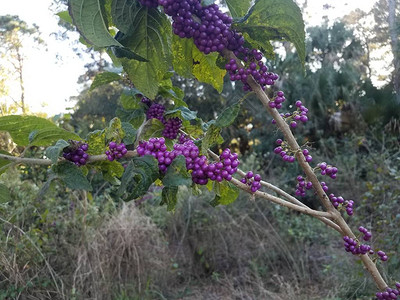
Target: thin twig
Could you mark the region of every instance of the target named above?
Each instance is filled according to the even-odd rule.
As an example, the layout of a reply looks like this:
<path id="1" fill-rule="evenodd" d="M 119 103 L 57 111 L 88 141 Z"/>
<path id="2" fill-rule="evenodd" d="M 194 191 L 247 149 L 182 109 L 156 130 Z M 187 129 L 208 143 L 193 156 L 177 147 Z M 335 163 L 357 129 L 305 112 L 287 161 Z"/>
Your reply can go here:
<path id="1" fill-rule="evenodd" d="M 25 158 L 14 156 L 2 154 L 0 154 L 0 159 L 3 159 L 11 161 L 17 164 L 38 165 L 46 165 L 48 166 L 53 164 L 53 163 L 50 159 L 42 158 L 44 159 L 34 158 Z M 90 156 L 87 162 L 88 163 L 92 163 L 107 160 L 107 156 L 104 154 L 100 154 L 102 155 L 94 155 Z M 124 157 L 127 158 L 133 157 L 137 155 L 137 151 L 135 150 L 131 150 L 126 153 Z M 59 161 L 63 161 L 66 159 L 60 158 L 59 157 Z"/>

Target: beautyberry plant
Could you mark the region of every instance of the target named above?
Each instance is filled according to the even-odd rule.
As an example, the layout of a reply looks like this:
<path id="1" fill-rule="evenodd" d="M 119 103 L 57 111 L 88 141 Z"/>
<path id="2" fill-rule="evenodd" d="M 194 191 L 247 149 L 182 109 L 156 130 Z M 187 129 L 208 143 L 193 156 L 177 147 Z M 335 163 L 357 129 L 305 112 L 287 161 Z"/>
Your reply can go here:
<path id="1" fill-rule="evenodd" d="M 394 282 L 395 288 L 390 288 L 379 271 L 377 261 L 384 262 L 389 259 L 385 252 L 373 250 L 373 245 L 364 244 L 372 239 L 372 233 L 362 226 L 357 229 L 363 235 L 358 237 L 348 225 L 348 216 L 353 216 L 355 201 L 334 194 L 327 185 L 340 174 L 336 167 L 325 162 L 315 162 L 309 149 L 300 147 L 293 134 L 299 126 L 309 122 L 308 109 L 300 100 L 288 99 L 285 92 L 274 87 L 279 78 L 268 65 L 267 58 L 274 55 L 268 39 L 285 40 L 293 43 L 298 53 L 301 64 L 305 64 L 305 41 L 304 24 L 299 7 L 291 0 L 229 1 L 227 9 L 223 9 L 212 1 L 188 0 L 116 0 L 101 1 L 94 0 L 69 0 L 69 14 L 84 40 L 99 49 L 104 48 L 112 59 L 123 67 L 123 74 L 103 73 L 105 83 L 129 78 L 131 84 L 121 97 L 122 110 L 117 111 L 118 115 L 105 130 L 93 132 L 83 139 L 48 123 L 24 117 L 20 120 L 27 124 L 22 131 L 10 126 L 4 126 L 15 142 L 22 141 L 21 146 L 48 146 L 45 158 L 33 160 L 0 154 L 0 158 L 26 163 L 52 165 L 53 172 L 67 183 L 67 187 L 90 190 L 91 186 L 85 175 L 90 168 L 101 170 L 104 178 L 117 187 L 117 195 L 127 201 L 142 197 L 154 182 L 163 184 L 162 201 L 170 211 L 175 208 L 179 186 L 185 185 L 196 190 L 205 185 L 214 191 L 215 197 L 211 204 L 216 205 L 233 203 L 241 189 L 256 198 L 262 198 L 314 217 L 339 233 L 344 243 L 344 250 L 358 256 L 380 290 L 375 296 L 379 299 L 396 299 L 399 294 L 400 286 Z M 171 77 L 174 73 L 179 76 L 193 78 L 213 86 L 217 91 L 222 92 L 225 74 L 233 85 L 254 94 L 262 104 L 283 136 L 272 151 L 286 162 L 299 165 L 303 173 L 297 176 L 294 196 L 261 179 L 261 175 L 240 170 L 239 155 L 228 148 L 213 152 L 223 142 L 221 131 L 233 123 L 240 112 L 243 100 L 228 107 L 214 120 L 203 121 L 186 104 L 182 90 L 172 84 Z M 299 200 L 308 193 L 319 199 L 324 210 L 311 209 Z M 51 129 L 38 134 L 30 135 L 31 131 L 36 132 L 47 126 Z M 113 37 L 110 28 L 119 32 Z M 65 142 L 72 135 L 74 142 Z M 279 14 L 279 20 L 272 17 Z M 79 177 L 79 182 L 71 180 Z"/>

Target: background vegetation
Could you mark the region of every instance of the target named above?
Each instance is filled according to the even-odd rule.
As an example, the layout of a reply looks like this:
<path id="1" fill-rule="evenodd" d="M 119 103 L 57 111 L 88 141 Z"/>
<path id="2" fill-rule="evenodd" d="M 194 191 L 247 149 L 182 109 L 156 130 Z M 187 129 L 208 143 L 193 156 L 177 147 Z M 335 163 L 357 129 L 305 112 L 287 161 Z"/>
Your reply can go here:
<path id="1" fill-rule="evenodd" d="M 209 203 L 213 196 L 203 190 L 198 196 L 185 189 L 181 189 L 177 208 L 173 214 L 161 206 L 161 189 L 155 184 L 143 198 L 127 204 L 116 197 L 114 187 L 103 180 L 101 173 L 92 172 L 89 177 L 94 188 L 93 192 L 73 191 L 51 179 L 47 169 L 43 167 L 13 166 L 0 176 L 0 182 L 9 189 L 13 202 L 0 203 L 0 299 L 168 299 L 370 299 L 375 292 L 374 286 L 354 257 L 344 252 L 340 237 L 313 218 L 243 195 L 232 205 L 213 208 Z M 315 161 L 328 161 L 339 168 L 339 177 L 329 186 L 332 190 L 356 201 L 356 213 L 350 222 L 354 227 L 364 223 L 373 229 L 375 249 L 382 247 L 391 259 L 382 266 L 384 275 L 391 274 L 393 280 L 400 279 L 400 189 L 400 103 L 396 93 L 398 69 L 393 68 L 390 77 L 379 79 L 386 84 L 378 88 L 373 83 L 377 76 L 371 69 L 371 52 L 392 43 L 387 21 L 388 3 L 382 0 L 367 14 L 355 11 L 332 25 L 328 20 L 320 26 L 307 28 L 307 54 L 305 75 L 294 51 L 288 43 L 277 45 L 277 55 L 270 65 L 281 77 L 278 84 L 290 101 L 300 99 L 310 108 L 308 124 L 297 131 L 299 140 L 312 146 Z M 241 169 L 257 171 L 270 182 L 290 191 L 295 191 L 295 178 L 300 172 L 297 166 L 285 164 L 273 154 L 274 142 L 279 136 L 256 100 L 249 96 L 235 124 L 223 132 L 226 143 L 242 155 Z M 86 87 L 75 99 L 76 105 L 71 113 L 53 117 L 54 122 L 83 136 L 92 130 L 104 128 L 112 117 L 123 112 L 119 98 L 128 82 L 118 82 L 90 91 Z M 210 86 L 176 76 L 172 81 L 186 93 L 185 101 L 205 121 L 212 119 L 226 106 L 244 97 L 241 89 L 227 82 L 221 95 Z M 80 80 L 88 86 L 96 74 L 110 66 L 104 59 L 95 57 Z M 17 154 L 21 150 L 13 146 L 6 135 L 1 135 L 0 148 Z M 1 23 L 0 37 L 8 37 L 2 33 L 13 34 L 15 28 L 5 26 L 11 17 L 4 16 Z M 375 17 L 375 27 L 359 27 L 360 19 Z M 311 195 L 303 200 L 313 208 L 320 204 Z M 25 152 L 26 156 L 43 152 L 42 148 L 34 147 Z M 36 34 L 35 29 L 27 27 L 16 34 Z M 388 47 L 395 61 L 400 58 L 398 49 Z M 25 109 L 23 94 L 16 105 Z M 12 112 L 9 108 L 1 110 L 2 116 Z M 2 47 L 12 47 L 3 43 Z"/>

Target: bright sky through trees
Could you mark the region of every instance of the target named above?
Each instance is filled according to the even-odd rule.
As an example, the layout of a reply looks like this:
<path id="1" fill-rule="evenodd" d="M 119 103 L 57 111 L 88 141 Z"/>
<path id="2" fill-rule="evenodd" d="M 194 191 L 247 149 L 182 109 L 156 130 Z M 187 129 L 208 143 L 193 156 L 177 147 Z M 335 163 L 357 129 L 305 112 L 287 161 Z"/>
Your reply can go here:
<path id="1" fill-rule="evenodd" d="M 38 24 L 42 39 L 46 42 L 46 47 L 35 48 L 27 42 L 24 49 L 26 58 L 24 69 L 24 74 L 26 98 L 26 103 L 32 112 L 45 112 L 50 116 L 61 112 L 65 112 L 67 107 L 71 107 L 74 104 L 68 101 L 70 96 L 77 95 L 80 87 L 77 83 L 78 76 L 84 73 L 84 64 L 88 62 L 86 54 L 79 58 L 73 51 L 71 44 L 73 39 L 77 39 L 78 35 L 71 35 L 71 40 L 62 41 L 56 39 L 54 33 L 60 30 L 57 24 L 58 18 L 49 8 L 54 0 L 43 0 L 37 1 L 23 0 L 4 1 L 0 6 L 0 15 L 18 15 L 20 19 L 31 25 L 33 23 Z M 307 0 L 307 9 L 302 13 L 306 23 L 312 26 L 320 24 L 324 15 L 328 15 L 329 20 L 335 20 L 358 8 L 368 11 L 375 2 L 371 0 L 355 1 L 337 0 L 333 1 Z M 10 84 L 10 97 L 19 98 L 18 84 Z M 329 10 L 322 9 L 326 3 L 330 6 Z M 297 2 L 302 8 L 304 0 Z M 0 98 L 0 102 L 6 100 Z"/>

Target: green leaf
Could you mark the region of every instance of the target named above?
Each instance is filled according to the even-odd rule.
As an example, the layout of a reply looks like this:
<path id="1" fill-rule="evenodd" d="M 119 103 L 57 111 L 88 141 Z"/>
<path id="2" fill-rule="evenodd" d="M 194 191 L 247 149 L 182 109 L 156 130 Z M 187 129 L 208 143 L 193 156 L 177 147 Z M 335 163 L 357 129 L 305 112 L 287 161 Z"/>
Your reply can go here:
<path id="1" fill-rule="evenodd" d="M 176 206 L 177 200 L 177 196 L 178 188 L 177 186 L 173 186 L 169 187 L 165 186 L 162 191 L 162 198 L 161 205 L 166 204 L 167 206 L 167 210 L 170 211 L 174 211 Z"/>
<path id="2" fill-rule="evenodd" d="M 197 111 L 191 111 L 189 108 L 185 107 L 179 107 L 177 108 L 172 110 L 166 111 L 164 115 L 167 116 L 175 116 L 177 115 L 184 119 L 189 121 L 191 120 L 195 120 L 197 117 Z"/>
<path id="3" fill-rule="evenodd" d="M 121 121 L 117 116 L 110 121 L 108 128 L 105 128 L 105 133 L 106 141 L 111 141 L 109 140 L 117 141 L 119 142 L 124 136 L 125 133 L 124 132 L 122 128 Z"/>
<path id="4" fill-rule="evenodd" d="M 69 11 L 74 23 L 81 34 L 89 43 L 99 47 L 104 47 L 115 46 L 124 47 L 112 37 L 108 30 L 108 23 L 105 12 L 103 1 L 99 0 L 69 0 Z"/>
<path id="5" fill-rule="evenodd" d="M 62 139 L 69 140 L 67 139 L 76 140 L 80 140 L 81 138 L 77 135 L 73 133 L 67 131 L 54 125 L 54 127 L 49 128 L 45 128 L 33 131 L 30 135 L 29 137 L 30 143 L 30 145 L 35 146 L 46 146 L 50 145 L 56 141 L 60 139 Z"/>
<path id="6" fill-rule="evenodd" d="M 106 137 L 105 130 L 97 130 L 88 134 L 86 139 L 89 146 L 89 148 L 87 152 L 89 155 L 97 155 L 105 153 L 106 148 L 105 143 L 106 145 Z"/>
<path id="7" fill-rule="evenodd" d="M 186 107 L 188 106 L 184 100 L 183 101 L 184 95 L 184 93 L 180 88 L 172 86 L 174 87 L 172 87 L 160 86 L 159 88 L 158 95 L 163 97 L 166 98 L 171 98 L 174 102 L 174 107 L 178 107 L 182 106 Z"/>
<path id="8" fill-rule="evenodd" d="M 216 195 L 214 199 L 211 201 L 211 205 L 215 206 L 220 205 L 227 205 L 233 203 L 237 198 L 239 194 L 239 190 L 236 186 L 231 183 L 227 181 L 223 181 L 221 182 L 214 182 L 213 189 Z"/>
<path id="9" fill-rule="evenodd" d="M 227 71 L 219 68 L 216 63 L 217 58 L 219 54 L 215 52 L 206 55 L 199 51 L 197 47 L 193 47 L 192 52 L 194 63 L 193 70 L 193 74 L 199 81 L 207 83 L 213 86 L 217 91 L 221 93 L 223 88 L 223 79 Z"/>
<path id="10" fill-rule="evenodd" d="M 68 11 L 63 11 L 56 14 L 56 15 L 60 17 L 60 19 L 61 19 L 66 22 L 71 24 L 73 23 L 72 20 L 71 16 L 70 16 Z"/>
<path id="11" fill-rule="evenodd" d="M 180 155 L 176 157 L 168 168 L 166 173 L 162 181 L 164 185 L 169 187 L 183 185 L 190 186 L 192 182 L 192 179 L 186 168 L 186 160 L 184 156 Z"/>
<path id="12" fill-rule="evenodd" d="M 136 140 L 136 136 L 137 132 L 131 124 L 127 122 L 122 122 L 121 124 L 122 130 L 123 130 L 125 135 L 123 139 L 123 142 L 127 145 L 134 144 L 134 143 Z"/>
<path id="13" fill-rule="evenodd" d="M 121 95 L 119 100 L 123 108 L 127 110 L 132 110 L 141 108 L 140 100 L 134 95 L 133 95 L 131 91 L 124 91 Z"/>
<path id="14" fill-rule="evenodd" d="M 148 63 L 122 58 L 121 61 L 123 66 L 129 77 L 137 88 L 148 98 L 154 99 L 157 94 L 158 88 L 171 64 L 171 35 L 172 37 L 171 25 L 166 15 L 161 13 L 157 8 L 149 9 L 143 6 L 137 5 L 135 0 L 113 0 L 113 19 L 117 27 L 126 35 L 120 35 L 119 41 L 125 46 L 147 59 Z"/>
<path id="15" fill-rule="evenodd" d="M 66 185 L 68 187 L 72 189 L 84 190 L 91 191 L 92 187 L 80 168 L 72 163 L 67 161 L 63 161 L 56 165 L 54 165 L 52 169 L 59 179 L 61 179 Z"/>
<path id="16" fill-rule="evenodd" d="M 215 125 L 220 128 L 224 128 L 227 127 L 232 124 L 238 115 L 240 108 L 241 104 L 242 103 L 238 102 L 234 104 L 225 109 L 218 117 L 216 121 Z"/>
<path id="17" fill-rule="evenodd" d="M 99 167 L 102 173 L 104 179 L 111 183 L 115 185 L 121 183 L 116 179 L 122 177 L 124 172 L 124 167 L 119 162 L 115 161 L 102 161 L 97 163 L 96 162 L 95 166 Z"/>
<path id="18" fill-rule="evenodd" d="M 65 147 L 69 146 L 70 145 L 67 141 L 60 139 L 62 140 L 58 140 L 56 144 L 53 146 L 48 147 L 45 152 L 46 156 L 50 159 L 51 159 L 52 163 L 57 163 L 58 158 Z"/>
<path id="19" fill-rule="evenodd" d="M 180 38 L 179 36 L 174 34 L 172 41 L 172 56 L 173 60 L 172 61 L 173 67 L 176 73 L 182 77 L 189 78 L 193 77 L 193 47 L 195 47 L 194 42 L 193 44 L 193 39 Z"/>
<path id="20" fill-rule="evenodd" d="M 11 196 L 9 190 L 7 186 L 1 183 L 0 184 L 0 204 L 3 204 L 7 202 L 11 201 Z"/>
<path id="21" fill-rule="evenodd" d="M 274 40 L 283 41 L 283 40 L 292 42 L 296 48 L 298 55 L 303 66 L 305 61 L 305 38 L 304 23 L 300 9 L 293 0 L 257 0 L 249 12 L 247 16 L 245 16 L 241 22 L 236 24 L 235 28 L 244 33 L 248 34 L 252 40 L 261 43 L 265 43 L 265 41 Z"/>
<path id="22" fill-rule="evenodd" d="M 103 0 L 71 0 L 68 2 L 69 8 L 69 13 L 72 18 L 74 24 L 80 33 L 88 43 L 101 48 L 108 47 L 114 47 L 117 49 L 121 49 L 130 54 L 134 59 L 145 60 L 144 58 L 128 49 L 124 49 L 124 46 L 114 39 L 108 30 L 108 23 Z"/>
<path id="23" fill-rule="evenodd" d="M 222 129 L 213 124 L 211 124 L 208 129 L 205 136 L 202 141 L 201 148 L 201 153 L 206 154 L 208 149 L 214 145 L 215 144 L 220 144 L 224 141 L 220 134 L 221 130 Z"/>
<path id="24" fill-rule="evenodd" d="M 139 130 L 138 139 L 141 140 L 147 140 L 151 137 L 161 137 L 162 135 L 162 131 L 164 130 L 164 126 L 162 122 L 157 119 L 153 118 L 154 119 L 147 120 Z"/>
<path id="25" fill-rule="evenodd" d="M 51 144 L 59 139 L 80 139 L 79 136 L 60 128 L 49 120 L 40 117 L 32 116 L 11 115 L 9 116 L 0 117 L 0 131 L 5 131 L 9 133 L 15 143 L 21 146 L 25 146 L 29 145 L 29 137 L 30 133 L 35 132 L 31 136 L 33 142 L 32 145 L 41 146 L 45 146 Z"/>
<path id="26" fill-rule="evenodd" d="M 133 158 L 126 168 L 124 173 L 121 179 L 121 185 L 118 191 L 119 197 L 127 191 L 129 195 L 129 200 L 137 198 L 145 194 L 152 183 L 157 179 L 159 175 L 158 162 L 154 157 L 149 155 L 150 156 L 137 157 Z"/>
<path id="27" fill-rule="evenodd" d="M 145 117 L 144 111 L 143 108 L 132 110 L 127 110 L 119 108 L 117 108 L 116 112 L 116 116 L 122 120 L 120 121 L 131 123 L 134 128 L 137 129 L 143 124 Z"/>
<path id="28" fill-rule="evenodd" d="M 244 16 L 245 16 L 249 8 L 250 8 L 251 0 L 226 0 L 226 3 L 232 16 L 234 19 L 243 17 Z"/>
<path id="29" fill-rule="evenodd" d="M 116 81 L 121 80 L 121 76 L 118 74 L 111 72 L 104 72 L 96 75 L 90 87 L 89 91 L 91 91 L 96 88 L 100 86 L 105 85 L 112 82 Z"/>

